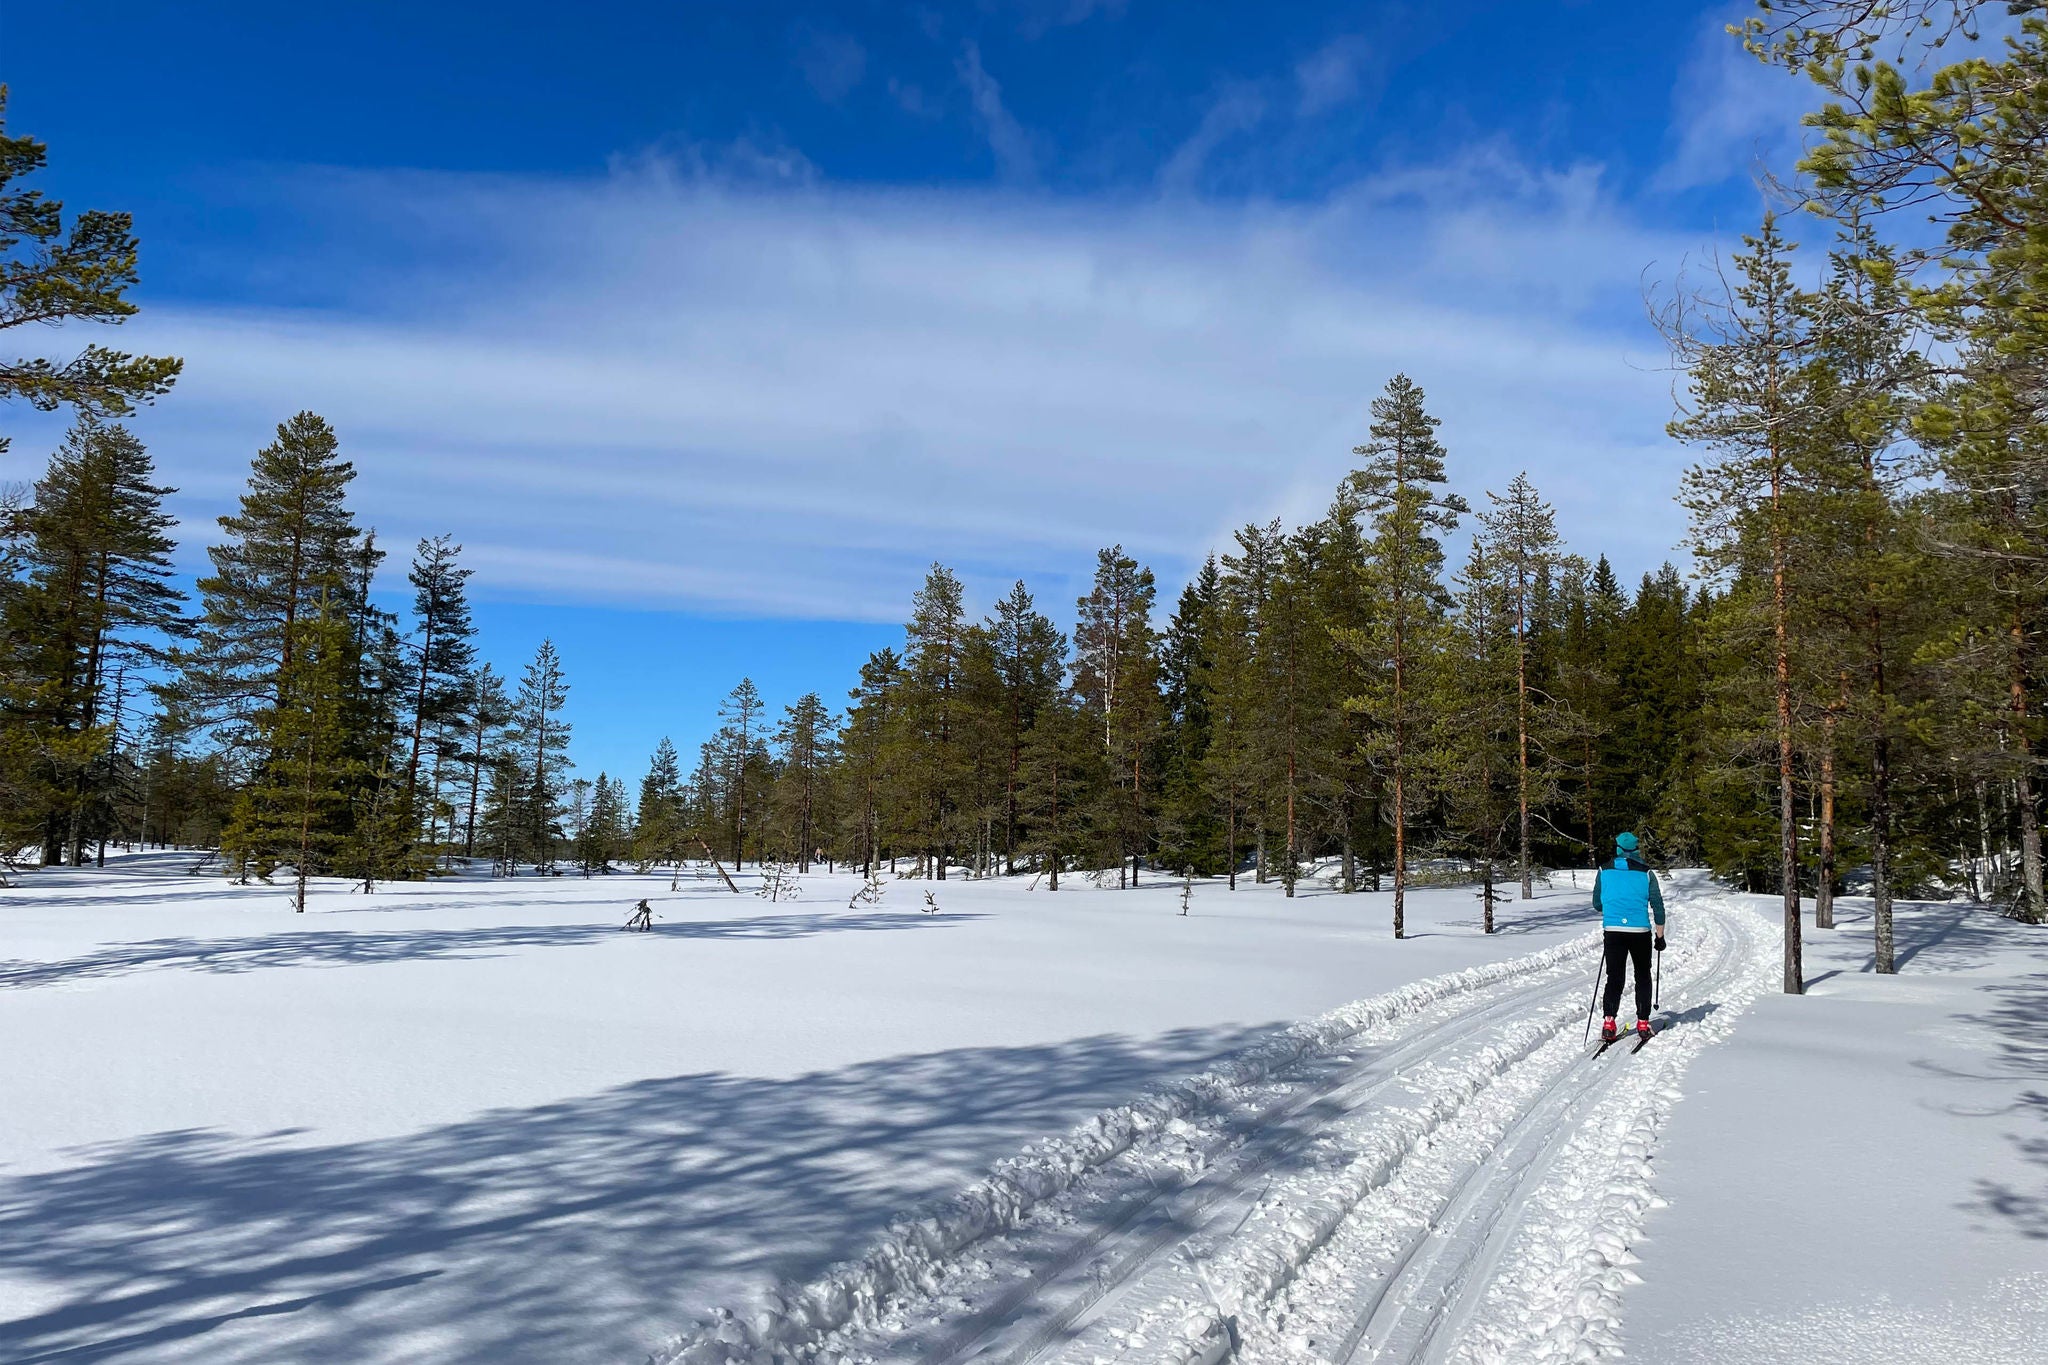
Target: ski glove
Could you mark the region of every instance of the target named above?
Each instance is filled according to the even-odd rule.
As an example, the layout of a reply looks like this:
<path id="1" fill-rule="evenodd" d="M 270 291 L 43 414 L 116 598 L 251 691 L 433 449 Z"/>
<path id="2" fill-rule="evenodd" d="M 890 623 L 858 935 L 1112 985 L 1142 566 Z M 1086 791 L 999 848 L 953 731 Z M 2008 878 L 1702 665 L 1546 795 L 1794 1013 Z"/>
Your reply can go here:
<path id="1" fill-rule="evenodd" d="M 1655 950 L 1661 952 L 1665 950 L 1666 946 L 1666 942 L 1664 936 L 1660 934 L 1655 938 Z"/>

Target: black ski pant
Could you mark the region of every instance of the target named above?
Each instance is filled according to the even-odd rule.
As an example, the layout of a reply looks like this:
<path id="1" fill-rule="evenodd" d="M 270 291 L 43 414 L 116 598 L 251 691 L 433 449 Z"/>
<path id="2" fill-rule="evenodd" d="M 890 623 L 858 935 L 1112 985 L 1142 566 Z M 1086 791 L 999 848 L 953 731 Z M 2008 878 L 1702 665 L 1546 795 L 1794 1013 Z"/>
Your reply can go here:
<path id="1" fill-rule="evenodd" d="M 1606 981 L 1603 999 L 1603 1016 L 1614 1016 L 1618 1010 L 1623 990 L 1623 972 L 1626 965 L 1633 964 L 1637 1017 L 1644 1020 L 1651 1017 L 1653 1006 L 1651 969 L 1653 936 L 1650 931 L 1606 931 L 1604 944 Z"/>

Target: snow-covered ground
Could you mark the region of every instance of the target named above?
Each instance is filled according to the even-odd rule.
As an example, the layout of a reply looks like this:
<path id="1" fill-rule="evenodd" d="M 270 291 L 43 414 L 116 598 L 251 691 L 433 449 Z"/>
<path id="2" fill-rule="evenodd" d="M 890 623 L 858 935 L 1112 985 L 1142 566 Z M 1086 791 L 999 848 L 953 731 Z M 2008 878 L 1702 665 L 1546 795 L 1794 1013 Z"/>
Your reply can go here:
<path id="1" fill-rule="evenodd" d="M 1901 910 L 1902 977 L 1875 981 L 1855 903 L 1813 950 L 1811 997 L 1780 998 L 1770 905 L 1679 876 L 1659 1039 L 1590 1060 L 1581 1039 L 1592 960 L 1585 893 L 1565 883 L 1500 913 L 1506 933 L 1482 937 L 1469 889 L 1412 895 L 1409 942 L 1390 940 L 1387 896 L 1199 884 L 1183 919 L 1178 884 L 1031 891 L 1023 881 L 891 882 L 881 905 L 847 908 L 857 880 L 812 874 L 795 903 L 733 895 L 707 878 L 485 879 L 320 895 L 297 917 L 279 892 L 190 875 L 190 855 L 145 855 L 99 871 L 36 873 L 0 902 L 0 1360 L 376 1362 L 860 1360 L 1150 1362 L 1535 1361 L 2040 1360 L 2048 1154 L 2039 1036 L 2048 1016 L 2048 936 L 1960 906 Z M 640 895 L 662 914 L 651 935 L 618 930 Z"/>
<path id="2" fill-rule="evenodd" d="M 891 882 L 881 905 L 847 909 L 857 878 L 808 876 L 795 903 L 732 895 L 710 879 L 615 876 L 385 886 L 370 898 L 325 888 L 298 917 L 283 891 L 188 875 L 193 855 L 148 855 L 94 870 L 32 873 L 0 903 L 0 1360 L 385 1361 L 637 1361 L 696 1316 L 860 1253 L 900 1210 L 955 1191 L 1025 1144 L 1256 1043 L 1281 1025 L 1420 978 L 1549 947 L 1585 929 L 1584 897 L 1568 888 L 1501 913 L 1509 932 L 1485 939 L 1469 890 L 1426 891 L 1410 899 L 1411 940 L 1391 941 L 1389 896 L 1201 885 L 1182 919 L 1178 883 L 1098 891 L 1070 878 L 1056 895 L 1019 882 Z M 663 916 L 648 936 L 618 930 L 641 895 Z"/>
<path id="3" fill-rule="evenodd" d="M 1671 1204 L 1647 1222 L 1641 1284 L 1624 1297 L 1626 1336 L 1633 1358 L 1682 1365 L 1791 1361 L 1801 1364 L 2034 1365 L 2048 1359 L 2048 933 L 1960 903 L 1897 907 L 1898 976 L 1874 976 L 1869 901 L 1843 903 L 1835 931 L 1805 930 L 1808 995 L 1766 994 L 1726 1045 L 1702 1057 L 1658 1160 L 1658 1192 Z M 1777 901 L 1755 897 L 1752 904 L 1775 914 Z"/>

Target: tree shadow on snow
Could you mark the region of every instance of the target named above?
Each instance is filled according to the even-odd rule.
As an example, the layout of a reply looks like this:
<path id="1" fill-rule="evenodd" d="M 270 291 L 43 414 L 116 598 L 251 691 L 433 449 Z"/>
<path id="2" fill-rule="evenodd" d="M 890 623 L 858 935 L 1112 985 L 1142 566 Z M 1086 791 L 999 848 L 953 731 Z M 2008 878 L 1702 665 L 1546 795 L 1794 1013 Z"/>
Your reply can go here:
<path id="1" fill-rule="evenodd" d="M 1913 967 L 1922 972 L 1948 972 L 1975 969 L 2030 947 L 2048 953 L 2048 939 L 2040 931 L 2019 924 L 1987 906 L 1962 903 L 1899 902 L 1893 920 L 1895 962 L 1901 972 Z M 1812 945 L 1824 952 L 1841 941 L 1831 936 L 1844 931 L 1865 936 L 1873 931 L 1874 909 L 1867 900 L 1837 899 L 1833 930 L 1813 930 L 1809 922 L 1808 932 L 1819 935 Z M 1856 969 L 1867 974 L 1875 971 L 1874 948 Z"/>
<path id="2" fill-rule="evenodd" d="M 1976 1198 L 1966 1207 L 1998 1217 L 2027 1239 L 2048 1242 L 2048 1093 L 2034 1087 L 2017 1093 L 2012 1103 L 1987 1112 L 1984 1116 L 2015 1117 L 2026 1129 L 2008 1134 L 2023 1160 L 2037 1171 L 2032 1188 L 1985 1179 L 1976 1180 Z M 1985 992 L 1996 1002 L 1987 1010 L 1957 1017 L 1992 1029 L 2000 1039 L 1990 1079 L 2008 1085 L 2014 1080 L 2039 1080 L 2048 1076 L 2048 971 L 1985 986 Z"/>
<path id="3" fill-rule="evenodd" d="M 109 946 L 82 957 L 52 962 L 0 961 L 0 989 L 37 987 L 163 969 L 234 973 L 276 968 L 356 965 L 457 957 L 484 957 L 527 948 L 582 946 L 618 939 L 619 923 L 371 931 L 302 929 L 221 939 L 166 938 Z M 832 933 L 898 931 L 953 925 L 982 917 L 974 914 L 842 911 L 657 923 L 652 932 L 659 937 L 705 940 L 784 940 Z"/>
<path id="4" fill-rule="evenodd" d="M 771 1282 L 809 1276 L 866 1248 L 905 1206 L 954 1191 L 1025 1142 L 1247 1046 L 1267 1029 L 1182 1030 L 1145 1041 L 1106 1035 L 1042 1046 L 958 1049 L 775 1080 L 706 1073 L 649 1080 L 533 1109 L 498 1111 L 398 1138 L 315 1148 L 212 1131 L 168 1132 L 88 1150 L 73 1168 L 0 1180 L 0 1278 L 23 1276 L 41 1289 L 33 1312 L 0 1325 L 0 1359 L 19 1362 L 73 1359 L 331 1363 L 430 1359 L 461 1364 L 638 1359 L 692 1314 Z"/>
<path id="5" fill-rule="evenodd" d="M 1590 891 L 1574 896 L 1545 896 L 1529 901 L 1503 899 L 1495 905 L 1495 936 L 1511 936 L 1536 933 L 1549 934 L 1596 929 L 1600 926 L 1599 916 L 1590 908 Z M 1476 909 L 1472 917 L 1448 922 L 1456 927 L 1478 930 L 1483 923 L 1483 910 Z"/>

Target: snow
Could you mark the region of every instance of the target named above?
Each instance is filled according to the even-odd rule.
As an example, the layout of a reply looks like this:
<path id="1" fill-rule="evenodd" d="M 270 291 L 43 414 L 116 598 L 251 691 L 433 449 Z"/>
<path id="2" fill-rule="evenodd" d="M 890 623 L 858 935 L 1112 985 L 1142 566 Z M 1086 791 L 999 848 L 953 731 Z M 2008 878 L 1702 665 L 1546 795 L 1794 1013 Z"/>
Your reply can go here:
<path id="1" fill-rule="evenodd" d="M 1592 1057 L 1582 1040 L 1593 953 L 1585 891 L 1561 883 L 1483 937 L 1469 887 L 1410 893 L 1411 942 L 1390 940 L 1388 896 L 1200 884 L 1183 919 L 1178 883 L 1030 890 L 1024 880 L 892 882 L 882 905 L 848 909 L 856 878 L 810 873 L 794 903 L 731 894 L 707 878 L 467 879 L 353 895 L 327 884 L 299 917 L 280 892 L 190 875 L 191 855 L 141 855 L 99 871 L 37 873 L 0 903 L 0 1270 L 0 1360 L 817 1362 L 1331 1362 L 2032 1361 L 2048 1357 L 2047 1101 L 2048 935 L 1959 904 L 1900 907 L 1900 977 L 1871 976 L 1867 903 L 1845 902 L 1840 930 L 1808 933 L 1810 995 L 1780 996 L 1774 903 L 1675 875 L 1659 1037 Z M 662 916 L 648 935 L 618 929 L 643 894 Z"/>
<path id="2" fill-rule="evenodd" d="M 2030 1365 L 2048 1357 L 2048 934 L 1967 904 L 1899 904 L 1894 914 L 1899 976 L 1873 975 L 1869 901 L 1841 902 L 1835 930 L 1804 929 L 1808 994 L 1766 994 L 1725 1046 L 1702 1059 L 1657 1164 L 1659 1192 L 1670 1206 L 1647 1221 L 1641 1284 L 1624 1299 L 1631 1356 L 1673 1364 L 1797 1361 L 1804 1365 L 1883 1361 Z M 1755 897 L 1760 912 L 1775 913 L 1777 902 Z"/>
<path id="3" fill-rule="evenodd" d="M 1584 931 L 1583 892 L 1502 909 L 1511 932 L 1484 938 L 1469 888 L 1410 893 L 1411 941 L 1391 941 L 1389 895 L 1200 884 L 1187 919 L 1172 881 L 1123 892 L 1070 880 L 1056 895 L 1018 881 L 892 882 L 881 906 L 847 909 L 857 878 L 811 874 L 795 903 L 732 895 L 709 879 L 623 876 L 392 885 L 366 898 L 326 884 L 299 917 L 281 887 L 236 888 L 191 872 L 194 856 L 147 854 L 94 870 L 32 872 L 0 908 L 0 1359 L 391 1361 L 640 1360 L 693 1319 L 860 1254 L 902 1210 L 956 1193 L 1020 1148 L 1269 1039 L 1277 1027 L 1410 982 L 1561 944 Z M 662 915 L 651 935 L 618 931 L 641 895 Z"/>

